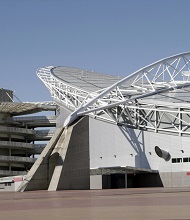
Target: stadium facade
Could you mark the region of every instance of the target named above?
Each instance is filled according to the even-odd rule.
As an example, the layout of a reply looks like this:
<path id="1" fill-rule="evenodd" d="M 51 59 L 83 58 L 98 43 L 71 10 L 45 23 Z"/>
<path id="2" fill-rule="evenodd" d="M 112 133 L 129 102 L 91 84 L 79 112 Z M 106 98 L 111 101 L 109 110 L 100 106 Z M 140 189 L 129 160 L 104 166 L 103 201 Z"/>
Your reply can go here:
<path id="1" fill-rule="evenodd" d="M 162 186 L 167 187 L 190 187 L 190 181 L 190 92 L 190 52 L 165 58 L 143 68 L 125 77 L 112 76 L 77 68 L 63 67 L 48 67 L 40 68 L 37 72 L 38 76 L 46 86 L 57 105 L 57 129 L 53 137 L 31 169 L 21 185 L 19 191 L 42 189 L 54 190 L 67 189 L 97 189 L 106 188 Z"/>

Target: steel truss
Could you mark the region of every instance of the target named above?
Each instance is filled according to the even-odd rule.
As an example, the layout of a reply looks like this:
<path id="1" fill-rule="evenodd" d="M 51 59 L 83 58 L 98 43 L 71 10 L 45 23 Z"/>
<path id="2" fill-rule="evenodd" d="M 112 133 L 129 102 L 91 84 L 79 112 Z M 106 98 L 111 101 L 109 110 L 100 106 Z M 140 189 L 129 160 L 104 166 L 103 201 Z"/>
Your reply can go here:
<path id="1" fill-rule="evenodd" d="M 45 67 L 41 68 L 37 71 L 37 75 L 42 81 L 45 85 L 49 91 L 54 100 L 60 104 L 64 105 L 64 106 L 72 111 L 76 110 L 78 107 L 82 105 L 84 99 L 87 99 L 87 97 L 89 93 L 86 91 L 79 88 L 74 87 L 71 85 L 62 81 L 54 76 L 51 72 L 52 66 L 48 66 L 50 67 Z"/>
<path id="2" fill-rule="evenodd" d="M 171 96 L 171 91 L 177 93 L 179 89 L 183 89 L 190 86 L 190 52 L 187 52 L 163 59 L 145 67 L 122 79 L 115 83 L 111 86 L 102 90 L 94 92 L 85 91 L 80 88 L 77 88 L 57 78 L 51 71 L 52 67 L 48 67 L 42 68 L 37 71 L 38 76 L 47 87 L 55 101 L 64 107 L 70 109 L 72 112 L 65 122 L 65 125 L 68 125 L 74 121 L 77 117 L 89 114 L 94 117 L 119 124 L 123 124 L 137 128 L 150 129 L 156 132 L 163 131 L 176 133 L 180 135 L 185 134 L 190 134 L 189 125 L 189 112 L 190 108 L 186 107 L 184 108 L 178 107 L 174 104 L 169 106 L 163 105 L 147 104 L 141 100 L 146 100 L 147 97 L 151 97 L 159 94 L 163 94 L 169 98 L 173 98 L 173 92 Z"/>
<path id="3" fill-rule="evenodd" d="M 141 129 L 146 130 L 150 130 L 156 132 L 169 132 L 179 136 L 184 135 L 190 135 L 190 108 L 184 107 L 173 106 L 169 106 L 161 104 L 159 105 L 143 103 L 136 102 L 135 104 L 129 105 L 117 106 L 110 109 L 110 113 L 112 114 L 113 121 L 120 125 L 126 125 L 129 127 Z"/>

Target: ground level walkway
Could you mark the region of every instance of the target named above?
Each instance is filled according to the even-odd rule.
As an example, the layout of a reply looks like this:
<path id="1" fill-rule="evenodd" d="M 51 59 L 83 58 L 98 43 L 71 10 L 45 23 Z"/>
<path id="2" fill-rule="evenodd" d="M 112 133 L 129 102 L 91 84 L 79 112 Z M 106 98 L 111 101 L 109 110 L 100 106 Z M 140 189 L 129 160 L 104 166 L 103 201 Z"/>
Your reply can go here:
<path id="1" fill-rule="evenodd" d="M 76 220 L 113 220 L 128 219 L 132 220 L 136 219 L 145 220 L 157 220 L 155 219 L 164 220 L 190 219 L 190 188 L 133 188 L 129 189 L 90 190 L 62 191 L 50 192 L 44 191 L 22 192 L 24 193 L 0 192 L 0 213 L 1 219 L 12 220 L 56 220 L 60 219 L 69 220 L 71 219 Z"/>

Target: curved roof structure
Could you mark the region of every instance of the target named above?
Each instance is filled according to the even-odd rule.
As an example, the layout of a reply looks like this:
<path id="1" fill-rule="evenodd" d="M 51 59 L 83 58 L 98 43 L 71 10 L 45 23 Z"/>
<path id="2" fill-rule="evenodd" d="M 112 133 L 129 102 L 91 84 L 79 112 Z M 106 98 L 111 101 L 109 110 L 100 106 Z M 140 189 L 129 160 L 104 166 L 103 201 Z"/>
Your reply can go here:
<path id="1" fill-rule="evenodd" d="M 55 67 L 51 69 L 51 71 L 52 75 L 56 77 L 58 79 L 73 86 L 73 87 L 80 88 L 88 92 L 94 92 L 100 90 L 101 90 L 110 86 L 114 83 L 123 78 L 123 77 L 109 75 L 87 70 L 82 69 L 78 68 L 65 67 L 59 66 L 61 67 Z"/>
<path id="2" fill-rule="evenodd" d="M 186 104 L 190 102 L 189 94 L 190 78 L 190 52 L 186 52 L 162 59 L 156 62 L 144 67 L 137 71 L 125 77 L 121 77 L 106 75 L 76 68 L 62 67 L 45 67 L 38 70 L 37 74 L 49 90 L 54 100 L 64 107 L 69 109 L 72 113 L 65 123 L 66 126 L 79 116 L 87 114 L 92 114 L 96 117 L 100 117 L 102 114 L 106 115 L 105 119 L 110 116 L 114 122 L 118 122 L 118 118 L 116 114 L 118 115 L 118 107 L 120 110 L 120 116 L 126 112 L 126 108 L 136 105 L 135 103 L 143 104 L 150 103 L 155 105 L 155 100 L 158 100 L 164 107 L 164 103 L 169 103 L 170 107 L 180 103 L 184 104 L 188 108 Z"/>

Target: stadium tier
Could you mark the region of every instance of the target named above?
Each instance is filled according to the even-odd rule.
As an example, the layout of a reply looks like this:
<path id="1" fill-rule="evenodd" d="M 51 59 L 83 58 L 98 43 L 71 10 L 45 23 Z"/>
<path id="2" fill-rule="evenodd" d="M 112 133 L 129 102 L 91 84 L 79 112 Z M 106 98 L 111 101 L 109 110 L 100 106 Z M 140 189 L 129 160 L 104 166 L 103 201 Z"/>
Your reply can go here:
<path id="1" fill-rule="evenodd" d="M 55 112 L 56 106 L 54 102 L 48 103 L 43 102 L 41 103 L 25 103 L 13 102 L 13 92 L 9 90 L 1 89 L 3 95 L 0 94 L 1 98 L 0 99 L 0 177 L 3 178 L 10 176 L 21 176 L 26 175 L 36 160 L 36 158 L 43 150 L 46 145 L 46 142 L 50 140 L 53 135 L 53 131 L 49 130 L 49 127 L 56 127 L 56 120 L 55 116 L 37 116 L 32 113 L 37 113 L 43 111 L 51 111 Z M 7 183 L 0 179 L 0 190 L 4 190 L 5 185 L 12 189 L 11 184 L 6 185 Z M 46 126 L 48 130 L 44 130 Z"/>

